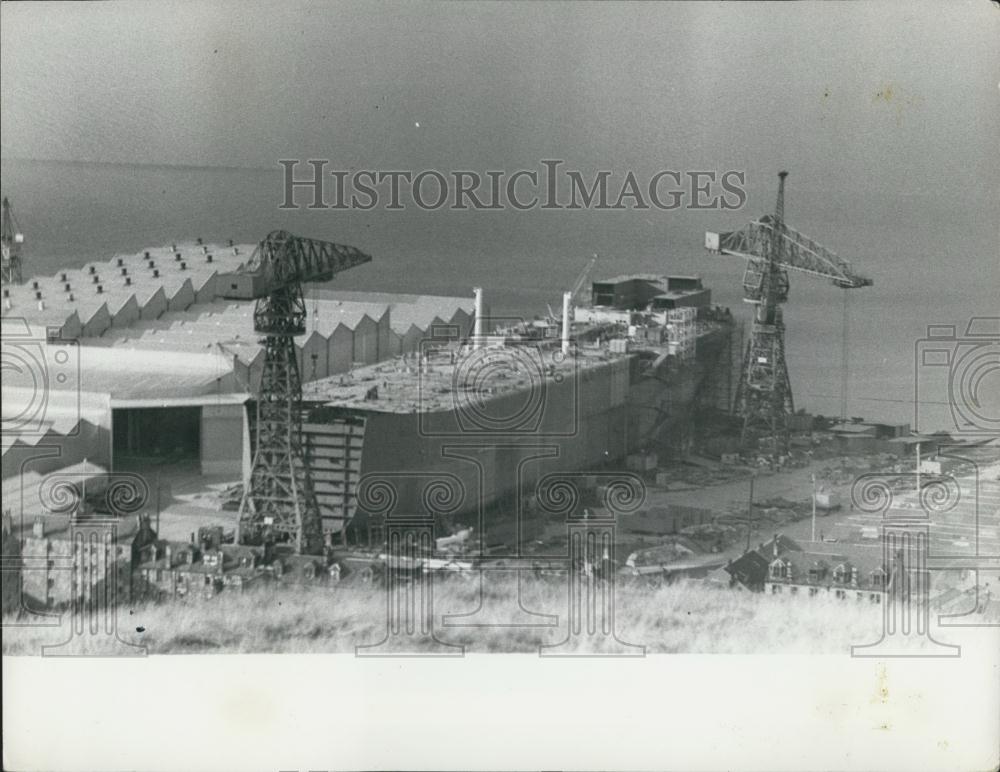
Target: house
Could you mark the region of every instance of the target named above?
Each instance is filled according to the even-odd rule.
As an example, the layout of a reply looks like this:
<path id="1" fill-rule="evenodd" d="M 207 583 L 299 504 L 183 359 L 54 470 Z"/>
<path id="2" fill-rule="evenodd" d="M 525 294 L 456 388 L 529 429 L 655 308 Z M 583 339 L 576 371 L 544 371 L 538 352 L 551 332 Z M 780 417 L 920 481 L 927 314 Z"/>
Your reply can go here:
<path id="1" fill-rule="evenodd" d="M 266 572 L 263 562 L 264 548 L 241 545 L 216 544 L 210 537 L 199 543 L 155 540 L 142 548 L 133 581 L 134 595 L 147 599 L 170 597 L 210 598 L 225 589 L 241 591 L 262 581 Z"/>
<path id="2" fill-rule="evenodd" d="M 725 568 L 733 584 L 774 595 L 833 596 L 839 599 L 865 599 L 880 604 L 892 586 L 894 571 L 885 565 L 881 544 L 855 544 L 816 542 L 798 542 L 777 533 L 770 541 L 728 563 Z"/>
<path id="3" fill-rule="evenodd" d="M 132 574 L 142 549 L 156 538 L 146 515 L 137 515 L 119 519 L 50 517 L 37 520 L 21 540 L 21 596 L 24 603 L 39 610 L 64 607 L 75 602 L 95 603 L 100 606 L 132 601 Z"/>
<path id="4" fill-rule="evenodd" d="M 772 594 L 833 595 L 839 599 L 867 600 L 880 604 L 891 587 L 893 572 L 884 562 L 881 545 L 828 544 L 819 542 L 808 543 L 799 551 L 773 552 L 768 558 L 767 575 L 764 582 L 764 592 Z"/>

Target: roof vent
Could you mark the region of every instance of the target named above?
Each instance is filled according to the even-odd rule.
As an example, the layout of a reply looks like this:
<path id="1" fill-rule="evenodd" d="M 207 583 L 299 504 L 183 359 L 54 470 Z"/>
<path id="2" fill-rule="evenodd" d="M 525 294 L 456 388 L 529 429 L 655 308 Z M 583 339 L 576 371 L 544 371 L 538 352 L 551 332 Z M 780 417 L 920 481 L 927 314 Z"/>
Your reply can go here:
<path id="1" fill-rule="evenodd" d="M 179 262 L 182 258 L 182 256 L 180 252 L 176 252 L 175 255 L 175 261 Z"/>
<path id="2" fill-rule="evenodd" d="M 32 282 L 32 287 L 35 291 L 39 289 L 39 283 L 37 280 Z"/>
<path id="3" fill-rule="evenodd" d="M 182 271 L 186 270 L 186 263 L 185 261 L 181 261 L 180 264 L 180 270 Z"/>
<path id="4" fill-rule="evenodd" d="M 99 276 L 95 274 L 93 276 L 92 283 L 97 284 L 99 281 Z"/>
<path id="5" fill-rule="evenodd" d="M 61 272 L 61 280 L 64 282 L 68 281 L 68 278 L 67 273 L 63 272 L 62 274 Z"/>
<path id="6" fill-rule="evenodd" d="M 150 258 L 150 254 L 149 250 L 145 250 L 144 253 L 144 257 L 145 259 L 149 259 Z"/>
<path id="7" fill-rule="evenodd" d="M 208 247 L 206 246 L 202 246 L 202 250 L 203 254 L 207 254 L 208 252 Z"/>
<path id="8" fill-rule="evenodd" d="M 176 245 L 177 244 L 173 243 L 171 245 L 171 251 L 176 251 Z"/>
<path id="9" fill-rule="evenodd" d="M 234 247 L 234 241 L 231 239 L 229 239 L 228 242 L 228 246 L 232 247 L 233 245 Z"/>
<path id="10" fill-rule="evenodd" d="M 98 294 L 102 294 L 103 292 L 103 286 L 99 283 L 96 288 L 97 295 Z"/>
<path id="11" fill-rule="evenodd" d="M 3 291 L 3 297 L 5 298 L 9 298 L 10 296 L 10 292 L 9 288 L 4 288 Z"/>
<path id="12" fill-rule="evenodd" d="M 196 243 L 199 245 L 202 245 L 203 241 L 201 237 L 197 237 L 196 239 Z"/>
<path id="13" fill-rule="evenodd" d="M 68 297 L 68 301 L 70 302 L 74 302 L 75 299 L 73 294 L 71 292 Z"/>
<path id="14" fill-rule="evenodd" d="M 239 248 L 237 247 L 233 247 L 233 253 L 234 255 L 238 255 L 239 253 Z"/>
<path id="15" fill-rule="evenodd" d="M 42 296 L 42 295 L 41 291 L 36 291 L 35 294 L 35 296 L 37 300 L 41 300 Z"/>
<path id="16" fill-rule="evenodd" d="M 153 268 L 155 264 L 155 261 L 151 259 L 148 262 L 148 266 L 149 268 Z"/>
<path id="17" fill-rule="evenodd" d="M 117 266 L 120 267 L 124 265 L 124 261 L 123 258 L 119 257 L 118 259 L 117 257 Z"/>
<path id="18" fill-rule="evenodd" d="M 92 274 L 96 273 L 96 269 L 95 266 L 91 265 L 90 267 L 89 265 L 89 273 Z"/>
<path id="19" fill-rule="evenodd" d="M 153 272 L 153 276 L 154 278 L 158 278 L 159 276 L 159 271 L 158 269 L 154 269 Z"/>
<path id="20" fill-rule="evenodd" d="M 206 255 L 206 262 L 211 263 L 213 262 L 213 255 L 210 253 Z"/>
<path id="21" fill-rule="evenodd" d="M 123 276 L 127 276 L 128 274 L 128 270 L 126 267 L 122 267 L 121 270 L 121 275 Z"/>
<path id="22" fill-rule="evenodd" d="M 64 286 L 64 291 L 69 292 L 71 288 L 71 284 L 67 282 Z"/>
<path id="23" fill-rule="evenodd" d="M 125 279 L 125 284 L 126 286 L 130 286 L 132 282 L 131 281 L 131 277 L 126 276 Z"/>

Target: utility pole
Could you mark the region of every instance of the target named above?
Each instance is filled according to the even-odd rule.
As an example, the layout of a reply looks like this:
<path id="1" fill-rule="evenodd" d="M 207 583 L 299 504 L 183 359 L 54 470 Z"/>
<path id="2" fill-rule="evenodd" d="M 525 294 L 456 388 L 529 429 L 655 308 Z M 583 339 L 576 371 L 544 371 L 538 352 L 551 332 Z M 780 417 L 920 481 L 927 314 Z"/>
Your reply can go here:
<path id="1" fill-rule="evenodd" d="M 817 507 L 816 500 L 816 476 L 814 472 L 811 476 L 812 484 L 812 528 L 811 541 L 816 542 L 816 511 Z"/>
<path id="2" fill-rule="evenodd" d="M 756 472 L 754 472 L 750 479 L 749 499 L 748 502 L 747 535 L 746 552 L 750 552 L 751 542 L 752 518 L 753 512 L 754 484 L 756 477 Z"/>

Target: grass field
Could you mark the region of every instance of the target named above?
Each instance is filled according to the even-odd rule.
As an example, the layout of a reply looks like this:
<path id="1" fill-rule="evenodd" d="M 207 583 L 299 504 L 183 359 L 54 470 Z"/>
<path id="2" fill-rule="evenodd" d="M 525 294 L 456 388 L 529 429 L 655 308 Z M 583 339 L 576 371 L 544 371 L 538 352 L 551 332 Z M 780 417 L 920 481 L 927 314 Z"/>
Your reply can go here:
<path id="1" fill-rule="evenodd" d="M 831 599 L 764 595 L 715 587 L 697 582 L 683 582 L 658 588 L 618 587 L 615 593 L 616 628 L 618 640 L 646 647 L 647 653 L 847 653 L 851 645 L 876 641 L 881 629 L 881 607 L 865 602 L 844 602 Z M 146 646 L 150 654 L 265 652 L 269 653 L 353 652 L 356 646 L 378 643 L 387 635 L 387 593 L 382 587 L 343 587 L 295 591 L 270 587 L 242 594 L 224 594 L 209 600 L 161 603 L 118 610 L 119 638 Z M 540 645 L 560 643 L 568 638 L 568 595 L 564 580 L 522 578 L 519 608 L 556 616 L 559 625 L 544 627 L 443 627 L 443 615 L 472 613 L 482 606 L 482 614 L 471 621 L 480 623 L 509 621 L 519 612 L 516 581 L 490 583 L 481 590 L 477 581 L 454 579 L 434 584 L 434 634 L 439 641 L 464 647 L 467 652 L 537 652 Z M 65 613 L 62 628 L 17 626 L 18 620 L 4 619 L 3 654 L 35 655 L 47 644 L 56 644 L 69 637 L 69 613 Z M 583 652 L 605 649 L 606 636 L 575 637 L 568 649 Z M 416 642 L 416 650 L 428 650 L 433 643 L 425 638 Z M 97 650 L 106 645 L 102 637 L 92 639 Z"/>

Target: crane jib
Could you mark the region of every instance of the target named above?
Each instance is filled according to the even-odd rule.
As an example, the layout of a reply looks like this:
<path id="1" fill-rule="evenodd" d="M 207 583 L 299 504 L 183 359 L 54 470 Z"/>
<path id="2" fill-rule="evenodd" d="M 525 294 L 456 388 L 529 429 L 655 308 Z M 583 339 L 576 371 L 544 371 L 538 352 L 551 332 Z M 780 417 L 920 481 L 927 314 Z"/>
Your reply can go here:
<path id="1" fill-rule="evenodd" d="M 260 242 L 248 261 L 242 268 L 232 273 L 221 275 L 218 279 L 222 295 L 229 299 L 263 299 L 280 288 L 309 283 L 327 282 L 339 273 L 371 261 L 371 256 L 354 247 L 312 239 L 297 237 L 285 231 L 274 231 Z"/>

